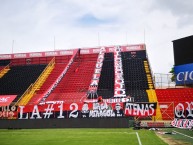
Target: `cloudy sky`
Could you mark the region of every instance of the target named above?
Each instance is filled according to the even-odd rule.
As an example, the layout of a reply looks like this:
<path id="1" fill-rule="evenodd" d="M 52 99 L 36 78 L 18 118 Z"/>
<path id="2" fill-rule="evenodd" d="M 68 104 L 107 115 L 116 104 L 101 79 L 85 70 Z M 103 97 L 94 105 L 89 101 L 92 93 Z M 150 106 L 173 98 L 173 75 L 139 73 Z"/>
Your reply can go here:
<path id="1" fill-rule="evenodd" d="M 92 47 L 104 45 L 117 45 L 146 43 L 150 63 L 154 73 L 167 73 L 174 63 L 173 56 L 173 47 L 172 40 L 178 39 L 186 36 L 193 35 L 193 0 L 110 0 L 0 0 L 0 54 L 12 53 L 12 45 L 14 39 L 13 52 L 15 53 L 28 52 L 47 51 L 54 50 L 54 37 L 55 39 L 55 49 L 68 49 L 86 47 Z"/>

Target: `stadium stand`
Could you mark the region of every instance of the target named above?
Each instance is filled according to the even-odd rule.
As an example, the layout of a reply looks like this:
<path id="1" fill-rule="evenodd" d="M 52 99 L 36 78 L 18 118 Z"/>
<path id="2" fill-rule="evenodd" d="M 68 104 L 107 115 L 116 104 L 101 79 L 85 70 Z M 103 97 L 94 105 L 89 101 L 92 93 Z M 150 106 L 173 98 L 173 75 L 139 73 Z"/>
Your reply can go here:
<path id="1" fill-rule="evenodd" d="M 1 67 L 0 68 L 0 78 L 2 78 L 10 69 L 9 65 Z"/>
<path id="2" fill-rule="evenodd" d="M 99 82 L 98 91 L 97 89 L 98 93 L 98 96 L 103 96 L 104 99 L 106 99 L 110 98 L 114 96 L 114 58 L 113 53 L 105 53 L 102 69 L 100 78 Z"/>
<path id="3" fill-rule="evenodd" d="M 0 60 L 0 78 L 1 78 L 10 70 L 9 63 L 10 65 L 10 60 Z"/>
<path id="4" fill-rule="evenodd" d="M 98 55 L 99 54 L 80 54 L 75 60 L 69 69 L 64 77 L 55 89 L 46 100 L 47 101 L 62 101 L 70 103 L 71 102 L 80 102 L 82 101 L 82 97 L 85 96 L 86 97 L 87 90 L 90 84 L 91 79 L 94 72 L 94 69 Z"/>
<path id="5" fill-rule="evenodd" d="M 16 106 L 23 106 L 27 105 L 26 107 L 37 105 L 48 105 L 45 103 L 57 103 L 63 100 L 64 105 L 77 104 L 81 105 L 87 103 L 92 103 L 96 101 L 100 104 L 105 103 L 122 103 L 124 109 L 124 103 L 127 98 L 115 98 L 114 95 L 115 74 L 114 61 L 114 47 L 107 47 L 104 57 L 103 63 L 97 89 L 98 98 L 102 98 L 100 102 L 96 97 L 94 100 L 88 100 L 93 98 L 86 98 L 89 93 L 89 86 L 91 83 L 96 66 L 97 59 L 99 55 L 100 48 L 88 49 L 84 49 L 81 54 L 81 49 L 77 49 L 76 53 L 73 51 L 67 53 L 53 52 L 49 52 L 50 55 L 46 56 L 46 52 L 43 52 L 41 57 L 30 57 L 26 54 L 26 58 L 20 57 L 22 58 L 13 57 L 9 60 L 0 60 L 0 72 L 9 64 L 8 71 L 0 77 L 0 95 L 4 98 L 9 97 L 5 95 L 17 95 L 14 101 Z M 170 121 L 174 119 L 174 105 L 180 102 L 192 102 L 193 98 L 193 88 L 173 89 L 155 89 L 151 69 L 148 58 L 144 49 L 130 50 L 125 49 L 121 51 L 123 73 L 126 95 L 127 96 L 133 97 L 131 101 L 133 103 L 140 104 L 149 102 L 153 104 L 157 102 L 156 116 L 139 116 L 135 118 L 143 119 L 143 117 L 149 121 L 144 123 L 147 127 L 165 127 L 164 121 L 169 120 Z M 48 92 L 50 88 L 58 79 L 65 69 L 68 68 L 64 76 L 50 94 L 44 98 L 43 96 Z M 31 96 L 25 96 L 25 91 L 29 92 L 28 89 L 32 86 L 34 86 L 33 92 Z M 55 58 L 52 66 L 48 69 L 48 67 L 53 58 Z M 127 117 L 123 110 L 121 110 L 123 115 L 122 117 Z M 74 61 L 69 65 L 69 61 L 73 58 Z M 130 114 L 130 119 L 134 119 L 134 117 Z M 111 107 L 115 110 L 113 104 Z M 98 81 L 98 77 L 94 79 Z M 80 107 L 78 111 L 82 111 Z M 58 111 L 54 117 L 58 115 Z M 134 103 L 132 101 L 134 97 Z M 159 121 L 157 123 L 153 121 Z M 42 99 L 43 103 L 41 104 Z"/>
<path id="6" fill-rule="evenodd" d="M 46 80 L 42 86 L 39 90 L 38 89 L 35 95 L 34 95 L 28 103 L 28 104 L 32 105 L 30 104 L 38 104 L 42 97 L 42 94 L 45 93 L 50 86 L 50 84 L 52 84 L 57 78 L 61 73 L 66 65 L 67 64 L 55 64 L 54 68 L 51 73 Z"/>
<path id="7" fill-rule="evenodd" d="M 44 69 L 46 65 L 24 65 L 22 66 L 12 66 L 10 67 L 10 71 L 3 77 L 0 80 L 0 95 L 17 95 L 17 96 L 13 102 L 16 102 L 25 91 L 30 85 L 30 84 L 34 82 Z"/>
<path id="8" fill-rule="evenodd" d="M 151 70 L 149 66 L 149 64 L 147 60 L 144 60 L 144 65 L 147 79 L 149 89 L 154 89 L 154 86 L 152 76 Z"/>
<path id="9" fill-rule="evenodd" d="M 46 80 L 48 76 L 49 76 L 53 69 L 55 64 L 55 59 L 54 57 L 42 72 L 34 83 L 29 86 L 29 87 L 17 102 L 16 105 L 24 106 L 28 104 L 29 101 L 33 96 L 36 92 L 37 91 L 39 90 Z"/>
<path id="10" fill-rule="evenodd" d="M 5 66 L 0 66 L 0 72 L 4 67 Z"/>
<path id="11" fill-rule="evenodd" d="M 180 89 L 157 89 L 155 90 L 157 97 L 159 103 L 165 104 L 165 106 L 167 106 L 162 109 L 161 107 L 161 111 L 163 120 L 172 120 L 174 117 L 174 112 L 173 108 L 174 104 L 180 103 L 188 101 L 191 102 L 193 99 L 193 89 L 191 88 L 182 88 Z"/>
<path id="12" fill-rule="evenodd" d="M 38 104 L 42 98 L 42 94 L 46 92 L 49 88 L 51 84 L 53 84 L 62 72 L 66 66 L 66 65 L 69 60 L 71 56 L 67 55 L 65 56 L 59 57 L 55 57 L 55 62 L 54 67 L 52 71 L 48 77 L 45 81 L 40 89 L 36 91 L 36 92 L 33 97 L 29 100 L 28 104 L 32 105 L 33 104 Z"/>
<path id="13" fill-rule="evenodd" d="M 149 87 L 148 88 L 148 83 L 145 69 L 143 61 L 146 60 L 146 52 L 144 51 L 137 51 L 135 52 L 122 52 L 122 59 L 124 76 L 125 86 L 126 91 L 126 95 L 129 96 L 134 97 L 135 102 L 148 102 L 148 97 L 146 91 Z"/>
<path id="14" fill-rule="evenodd" d="M 10 62 L 10 60 L 0 60 L 0 67 L 7 66 Z"/>

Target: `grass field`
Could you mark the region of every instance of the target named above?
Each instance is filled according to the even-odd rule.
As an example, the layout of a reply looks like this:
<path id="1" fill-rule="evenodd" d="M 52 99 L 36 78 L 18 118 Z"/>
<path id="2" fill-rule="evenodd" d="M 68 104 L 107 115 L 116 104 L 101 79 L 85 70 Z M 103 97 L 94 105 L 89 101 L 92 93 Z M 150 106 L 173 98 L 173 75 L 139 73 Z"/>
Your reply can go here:
<path id="1" fill-rule="evenodd" d="M 139 145 L 141 142 L 141 145 L 167 145 L 158 137 L 157 137 L 154 131 L 144 130 L 134 130 L 132 128 L 128 129 L 33 129 L 11 130 L 0 130 L 0 145 Z M 139 139 L 137 136 L 138 133 Z"/>
<path id="2" fill-rule="evenodd" d="M 0 145 L 166 145 L 166 143 L 156 135 L 155 131 L 151 131 L 143 129 L 139 130 L 134 130 L 131 128 L 127 129 L 30 129 L 12 130 L 0 129 Z M 178 133 L 171 135 L 167 134 L 161 136 L 164 140 L 169 138 L 169 143 L 178 145 L 185 144 L 189 145 L 193 144 L 193 131 L 190 131 L 182 129 L 172 128 L 164 129 L 160 131 L 166 132 L 170 132 L 177 131 Z M 188 135 L 188 137 L 183 135 Z"/>
<path id="3" fill-rule="evenodd" d="M 165 138 L 169 138 L 171 142 L 176 142 L 174 143 L 179 144 L 181 141 L 181 144 L 192 145 L 193 145 L 193 131 L 187 130 L 187 129 L 171 128 L 166 128 L 164 129 L 160 130 L 164 132 L 176 133 L 172 135 L 169 134 L 161 135 Z"/>

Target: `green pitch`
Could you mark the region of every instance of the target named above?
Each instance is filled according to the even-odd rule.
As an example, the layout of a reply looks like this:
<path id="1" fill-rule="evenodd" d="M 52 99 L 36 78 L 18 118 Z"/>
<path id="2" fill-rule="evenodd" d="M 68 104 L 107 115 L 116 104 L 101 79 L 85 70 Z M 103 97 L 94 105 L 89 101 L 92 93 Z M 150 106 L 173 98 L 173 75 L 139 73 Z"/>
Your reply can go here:
<path id="1" fill-rule="evenodd" d="M 0 145 L 141 145 L 154 145 L 166 145 L 153 131 L 145 130 L 134 130 L 131 128 L 129 129 L 33 129 L 11 130 L 0 130 Z"/>

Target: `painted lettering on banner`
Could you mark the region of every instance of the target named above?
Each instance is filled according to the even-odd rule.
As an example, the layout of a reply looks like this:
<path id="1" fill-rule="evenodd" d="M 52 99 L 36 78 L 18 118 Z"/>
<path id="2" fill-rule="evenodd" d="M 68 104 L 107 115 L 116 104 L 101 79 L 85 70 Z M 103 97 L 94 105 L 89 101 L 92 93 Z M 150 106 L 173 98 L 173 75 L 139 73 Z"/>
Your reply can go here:
<path id="1" fill-rule="evenodd" d="M 114 97 L 126 97 L 125 86 L 123 74 L 122 64 L 121 51 L 121 47 L 118 46 L 114 48 L 114 64 L 115 76 L 114 91 Z"/>
<path id="2" fill-rule="evenodd" d="M 123 107 L 123 103 L 113 103 L 109 104 L 104 102 L 105 103 L 85 103 L 82 105 L 81 116 L 83 118 L 87 117 L 88 119 L 88 117 L 92 118 L 107 117 L 123 117 L 124 115 Z"/>
<path id="3" fill-rule="evenodd" d="M 186 129 L 192 129 L 193 127 L 193 119 L 183 119 L 175 118 L 171 123 L 172 126 L 174 127 Z"/>
<path id="4" fill-rule="evenodd" d="M 30 52 L 29 57 L 42 57 L 43 56 L 42 53 L 31 53 Z"/>
<path id="5" fill-rule="evenodd" d="M 179 85 L 189 84 L 193 84 L 193 63 L 189 64 L 188 64 L 176 66 L 175 65 L 174 70 L 176 77 L 176 84 Z"/>
<path id="6" fill-rule="evenodd" d="M 69 108 L 71 111 L 69 114 L 69 118 L 78 118 L 79 114 L 78 109 L 79 111 L 78 106 L 78 104 L 77 103 L 73 103 L 71 104 L 70 104 Z"/>
<path id="7" fill-rule="evenodd" d="M 67 118 L 66 116 L 66 112 L 63 110 L 67 109 L 65 108 L 63 103 L 61 104 L 52 104 L 36 105 L 31 105 L 23 106 L 19 106 L 18 111 L 18 119 L 39 119 L 56 118 Z"/>
<path id="8" fill-rule="evenodd" d="M 123 52 L 128 51 L 126 52 L 131 51 L 136 51 L 145 50 L 145 44 L 138 44 L 134 45 L 129 45 L 121 46 Z"/>
<path id="9" fill-rule="evenodd" d="M 94 103 L 79 103 L 63 104 L 65 103 L 57 104 L 52 104 L 34 105 L 18 106 L 18 108 L 14 106 L 5 107 L 1 107 L 0 110 L 0 118 L 15 119 L 43 119 L 56 118 L 60 119 L 71 118 L 89 118 L 110 117 L 114 117 L 135 116 L 152 116 L 156 115 L 156 103 L 125 103 L 125 104 L 121 102 L 114 103 L 100 102 L 101 103 L 96 102 Z"/>
<path id="10" fill-rule="evenodd" d="M 104 56 L 105 52 L 105 48 L 103 47 L 101 47 L 98 57 L 96 64 L 95 69 L 90 85 L 88 89 L 88 94 L 87 92 L 88 96 L 90 96 L 91 98 L 95 98 L 97 95 L 97 90 L 99 81 L 102 68 L 103 64 Z"/>
<path id="11" fill-rule="evenodd" d="M 10 59 L 14 56 L 10 54 L 3 54 L 5 55 L 0 55 L 0 60 L 3 59 Z"/>
<path id="12" fill-rule="evenodd" d="M 73 55 L 73 51 L 60 51 L 59 54 L 62 55 Z"/>
<path id="13" fill-rule="evenodd" d="M 125 115 L 128 116 L 155 116 L 156 114 L 156 105 L 158 104 L 154 103 L 126 103 L 125 106 Z"/>
<path id="14" fill-rule="evenodd" d="M 193 119 L 193 102 L 180 102 L 182 103 L 178 103 L 175 107 L 174 110 L 175 118 L 184 119 Z"/>
<path id="15" fill-rule="evenodd" d="M 80 54 L 90 54 L 90 49 L 81 49 L 80 52 Z"/>
<path id="16" fill-rule="evenodd" d="M 4 106 L 0 107 L 0 118 L 7 119 L 17 119 L 17 106 Z"/>
<path id="17" fill-rule="evenodd" d="M 45 56 L 57 56 L 58 54 L 58 52 L 56 51 L 51 51 L 49 52 L 45 52 Z"/>
<path id="18" fill-rule="evenodd" d="M 15 58 L 26 58 L 27 56 L 27 54 L 23 53 L 19 54 L 14 54 L 13 58 L 14 57 Z"/>
<path id="19" fill-rule="evenodd" d="M 93 103 L 93 108 L 94 109 L 90 110 L 89 117 L 115 117 L 115 114 L 112 108 L 111 110 L 108 105 L 106 104 L 108 103 Z"/>

